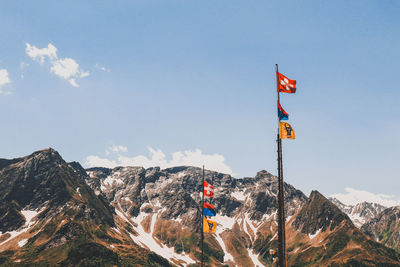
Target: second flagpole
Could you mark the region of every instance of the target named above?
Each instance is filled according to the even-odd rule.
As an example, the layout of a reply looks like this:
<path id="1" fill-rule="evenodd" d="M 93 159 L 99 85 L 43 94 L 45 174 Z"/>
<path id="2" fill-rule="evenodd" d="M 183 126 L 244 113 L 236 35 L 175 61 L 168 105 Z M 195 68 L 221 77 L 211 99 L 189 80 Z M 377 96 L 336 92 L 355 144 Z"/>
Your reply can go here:
<path id="1" fill-rule="evenodd" d="M 203 251 L 204 249 L 203 242 L 204 244 L 204 215 L 203 211 L 204 207 L 204 171 L 204 166 L 203 164 L 202 175 L 202 193 L 201 210 L 200 208 L 201 214 L 201 267 L 205 266 L 204 265 Z"/>

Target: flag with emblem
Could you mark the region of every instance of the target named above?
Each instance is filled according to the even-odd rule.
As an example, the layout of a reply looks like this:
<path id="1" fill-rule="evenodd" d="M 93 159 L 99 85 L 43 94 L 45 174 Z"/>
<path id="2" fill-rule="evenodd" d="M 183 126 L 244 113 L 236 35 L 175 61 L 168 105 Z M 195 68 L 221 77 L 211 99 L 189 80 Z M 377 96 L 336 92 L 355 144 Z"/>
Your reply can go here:
<path id="1" fill-rule="evenodd" d="M 283 139 L 295 139 L 295 133 L 293 129 L 289 123 L 283 122 L 279 122 L 279 130 L 280 138 Z"/>
<path id="2" fill-rule="evenodd" d="M 214 193 L 214 188 L 211 184 L 206 181 L 204 181 L 203 188 L 203 190 L 204 196 L 209 197 L 213 197 Z"/>
<path id="3" fill-rule="evenodd" d="M 204 217 L 203 224 L 203 232 L 206 233 L 216 233 L 216 228 L 217 224 L 216 221 L 209 220 L 205 218 Z"/>
<path id="4" fill-rule="evenodd" d="M 287 93 L 295 93 L 296 91 L 296 80 L 289 79 L 281 73 L 277 72 L 278 78 L 278 92 Z"/>

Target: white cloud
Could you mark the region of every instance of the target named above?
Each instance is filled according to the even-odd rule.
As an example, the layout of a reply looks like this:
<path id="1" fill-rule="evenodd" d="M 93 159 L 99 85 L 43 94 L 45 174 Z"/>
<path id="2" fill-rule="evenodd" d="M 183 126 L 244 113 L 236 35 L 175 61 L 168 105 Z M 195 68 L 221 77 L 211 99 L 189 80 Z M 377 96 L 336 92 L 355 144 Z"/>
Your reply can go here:
<path id="1" fill-rule="evenodd" d="M 71 85 L 75 87 L 79 87 L 76 81 L 79 78 L 83 78 L 89 76 L 89 72 L 81 70 L 78 63 L 74 59 L 70 58 L 58 58 L 57 53 L 57 49 L 53 44 L 48 44 L 48 47 L 40 49 L 26 42 L 26 54 L 31 58 L 43 64 L 47 58 L 51 65 L 50 72 L 54 74 L 63 79 L 67 80 Z"/>
<path id="2" fill-rule="evenodd" d="M 86 159 L 86 163 L 84 164 L 88 167 L 100 167 L 113 168 L 117 166 L 118 166 L 117 162 L 96 156 L 88 156 Z"/>
<path id="3" fill-rule="evenodd" d="M 11 81 L 9 77 L 8 71 L 5 69 L 0 69 L 0 87 L 1 87 L 7 84 L 11 83 Z"/>
<path id="4" fill-rule="evenodd" d="M 233 174 L 231 169 L 225 162 L 225 158 L 219 154 L 205 154 L 199 149 L 182 151 L 171 153 L 172 156 L 169 160 L 164 153 L 160 149 L 156 150 L 148 146 L 149 153 L 149 157 L 142 155 L 131 157 L 123 156 L 118 153 L 116 160 L 112 160 L 107 158 L 102 158 L 98 156 L 87 156 L 85 164 L 88 167 L 97 167 L 101 166 L 111 168 L 118 166 L 142 166 L 146 168 L 158 166 L 163 169 L 176 166 L 190 166 L 201 167 L 204 165 L 206 169 L 220 172 L 222 173 Z M 115 152 L 120 152 L 119 150 Z"/>
<path id="5" fill-rule="evenodd" d="M 378 203 L 384 206 L 389 207 L 400 205 L 400 198 L 393 195 L 380 194 L 376 194 L 366 191 L 359 190 L 347 187 L 345 189 L 346 193 L 339 193 L 330 195 L 330 197 L 336 198 L 343 203 L 349 205 L 354 205 L 365 201 L 368 202 Z"/>
<path id="6" fill-rule="evenodd" d="M 11 80 L 10 80 L 8 71 L 5 69 L 0 69 L 0 95 L 1 94 L 11 95 L 13 93 L 9 91 L 3 91 L 1 88 L 2 87 L 6 85 L 11 83 Z"/>
<path id="7" fill-rule="evenodd" d="M 71 77 L 76 75 L 79 71 L 79 66 L 73 59 L 69 58 L 63 58 L 65 59 L 61 59 L 54 62 L 52 67 L 51 67 L 50 71 L 59 76 L 67 80 Z"/>
<path id="8" fill-rule="evenodd" d="M 56 60 L 57 58 L 57 49 L 54 45 L 50 44 L 48 44 L 48 46 L 49 47 L 40 49 L 27 43 L 26 44 L 26 51 L 27 55 L 33 59 L 39 61 L 42 65 L 45 61 L 46 56 L 47 57 L 51 60 Z"/>

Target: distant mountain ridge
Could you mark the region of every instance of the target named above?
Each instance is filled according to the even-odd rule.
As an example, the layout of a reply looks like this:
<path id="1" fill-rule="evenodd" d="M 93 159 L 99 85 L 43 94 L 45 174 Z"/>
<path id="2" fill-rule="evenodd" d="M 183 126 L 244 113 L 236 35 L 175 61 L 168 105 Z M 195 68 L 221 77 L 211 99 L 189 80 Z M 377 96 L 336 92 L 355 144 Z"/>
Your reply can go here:
<path id="1" fill-rule="evenodd" d="M 386 209 L 380 213 L 374 218 L 370 220 L 361 227 L 362 231 L 375 240 L 388 246 L 400 252 L 400 206 L 394 206 Z"/>
<path id="2" fill-rule="evenodd" d="M 335 198 L 329 198 L 331 202 L 338 206 L 343 212 L 347 214 L 356 226 L 363 232 L 378 242 L 383 244 L 400 252 L 400 206 L 386 207 L 377 203 L 365 202 L 359 203 L 355 205 L 346 205 Z"/>
<path id="3" fill-rule="evenodd" d="M 329 197 L 329 200 L 337 206 L 342 211 L 348 215 L 355 225 L 359 228 L 364 224 L 370 220 L 374 218 L 380 213 L 387 208 L 381 204 L 369 202 L 362 202 L 355 205 L 347 205 L 335 198 Z"/>
<path id="4" fill-rule="evenodd" d="M 187 166 L 164 169 L 135 167 L 99 168 L 83 169 L 78 162 L 66 163 L 54 149 L 44 149 L 22 158 L 10 160 L 0 159 L 0 265 L 105 266 L 194 266 L 199 263 L 201 169 Z M 229 175 L 206 170 L 206 177 L 211 180 L 215 188 L 215 196 L 213 203 L 217 211 L 217 235 L 206 234 L 204 247 L 206 266 L 271 266 L 273 258 L 269 251 L 277 248 L 276 199 L 278 186 L 276 177 L 265 171 L 261 171 L 253 178 L 235 179 Z M 400 266 L 400 256 L 395 250 L 385 247 L 359 230 L 345 213 L 315 190 L 308 197 L 291 185 L 285 184 L 285 196 L 287 215 L 287 236 L 288 260 L 291 266 Z"/>

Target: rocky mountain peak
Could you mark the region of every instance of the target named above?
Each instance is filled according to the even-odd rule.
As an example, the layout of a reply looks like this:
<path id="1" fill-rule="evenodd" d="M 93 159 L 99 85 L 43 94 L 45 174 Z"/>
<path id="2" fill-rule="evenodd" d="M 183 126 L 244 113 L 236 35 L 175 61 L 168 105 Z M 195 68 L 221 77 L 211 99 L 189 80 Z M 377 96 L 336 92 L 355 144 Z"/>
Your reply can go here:
<path id="1" fill-rule="evenodd" d="M 317 231 L 321 231 L 332 230 L 339 225 L 344 221 L 347 223 L 351 223 L 350 219 L 335 205 L 332 203 L 320 193 L 317 191 L 312 191 L 309 198 L 306 203 L 301 209 L 295 220 L 292 225 L 297 229 L 301 230 L 302 233 L 309 234 L 313 234 Z"/>
<path id="2" fill-rule="evenodd" d="M 258 171 L 254 178 L 252 178 L 257 180 L 275 177 L 277 177 L 272 175 L 272 174 L 265 170 L 260 170 L 262 171 Z"/>
<path id="3" fill-rule="evenodd" d="M 82 177 L 73 167 L 64 161 L 57 151 L 51 148 L 47 148 L 35 152 L 28 156 L 11 160 L 6 160 L 9 164 L 3 164 L 0 169 L 0 217 L 5 224 L 0 226 L 0 231 L 6 231 L 17 229 L 25 223 L 26 219 L 21 213 L 22 210 L 37 211 L 44 210 L 49 214 L 56 212 L 60 208 L 69 205 L 77 204 L 85 198 L 88 203 L 96 211 L 93 213 L 107 213 L 108 222 L 112 224 L 110 207 L 103 207 L 104 203 L 99 205 L 98 200 L 93 198 L 94 194 Z M 102 207 L 102 212 L 97 208 Z"/>
<path id="4" fill-rule="evenodd" d="M 29 160 L 35 160 L 39 162 L 48 162 L 50 161 L 54 163 L 59 163 L 64 162 L 64 161 L 58 152 L 54 149 L 50 147 L 44 149 L 36 151 L 26 157 L 23 157 Z"/>

